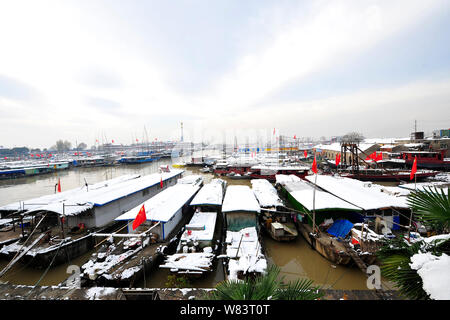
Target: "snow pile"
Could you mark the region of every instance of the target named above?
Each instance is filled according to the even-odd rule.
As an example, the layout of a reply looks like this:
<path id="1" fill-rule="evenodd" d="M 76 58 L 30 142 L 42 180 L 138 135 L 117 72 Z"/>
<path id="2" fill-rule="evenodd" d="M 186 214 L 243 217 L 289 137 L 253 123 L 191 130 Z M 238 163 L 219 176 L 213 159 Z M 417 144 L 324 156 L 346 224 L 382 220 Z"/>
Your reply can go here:
<path id="1" fill-rule="evenodd" d="M 117 290 L 116 288 L 102 287 L 92 287 L 86 291 L 85 296 L 90 300 L 100 300 L 99 298 L 103 296 L 112 295 L 110 294 L 115 294 Z"/>
<path id="2" fill-rule="evenodd" d="M 412 269 L 417 270 L 417 271 L 423 282 L 423 288 L 430 296 L 430 298 L 437 300 L 450 300 L 450 256 L 443 254 L 439 257 L 429 253 L 419 253 L 412 256 L 410 265 Z"/>
<path id="3" fill-rule="evenodd" d="M 268 180 L 264 179 L 252 179 L 251 182 L 253 191 L 261 207 L 265 208 L 282 206 L 283 204 L 277 193 L 277 191 Z"/>
<path id="4" fill-rule="evenodd" d="M 209 271 L 212 265 L 212 261 L 215 255 L 210 252 L 196 252 L 194 253 L 180 253 L 172 255 L 166 257 L 164 264 L 160 265 L 160 268 L 169 268 L 171 271 L 176 272 L 183 270 L 202 272 Z"/>
<path id="5" fill-rule="evenodd" d="M 196 212 L 193 216 L 182 235 L 180 241 L 184 241 L 188 242 L 192 240 L 192 241 L 205 240 L 205 241 L 212 240 L 214 234 L 216 222 L 217 214 L 216 212 Z"/>
<path id="6" fill-rule="evenodd" d="M 243 272 L 244 274 L 252 272 L 261 273 L 265 273 L 267 266 L 267 262 L 262 252 L 260 244 L 258 240 L 258 235 L 255 227 L 248 227 L 236 232 L 227 231 L 226 242 L 227 246 L 226 250 L 226 254 L 230 259 L 228 264 L 229 276 L 229 280 L 237 280 L 239 271 Z"/>
<path id="7" fill-rule="evenodd" d="M 376 233 L 367 226 L 367 224 L 364 224 L 363 239 L 364 240 L 375 241 L 375 242 L 383 238 L 383 236 Z M 353 236 L 359 240 L 360 238 L 361 240 L 361 223 L 355 223 L 353 229 L 352 227 L 352 232 Z"/>
<path id="8" fill-rule="evenodd" d="M 134 250 L 129 250 L 119 255 L 109 254 L 103 262 L 95 262 L 92 260 L 90 260 L 81 267 L 84 272 L 84 274 L 88 276 L 90 280 L 95 280 L 99 276 L 107 272 L 116 265 L 134 255 L 136 252 L 141 250 L 141 247 Z"/>
<path id="9" fill-rule="evenodd" d="M 121 274 L 121 280 L 123 280 L 127 279 L 131 277 L 140 270 L 140 267 L 136 266 L 129 268 L 124 270 Z"/>
<path id="10" fill-rule="evenodd" d="M 260 212 L 260 207 L 258 202 L 255 196 L 250 187 L 242 185 L 233 185 L 228 187 L 225 196 L 222 207 L 222 212 L 243 211 Z"/>

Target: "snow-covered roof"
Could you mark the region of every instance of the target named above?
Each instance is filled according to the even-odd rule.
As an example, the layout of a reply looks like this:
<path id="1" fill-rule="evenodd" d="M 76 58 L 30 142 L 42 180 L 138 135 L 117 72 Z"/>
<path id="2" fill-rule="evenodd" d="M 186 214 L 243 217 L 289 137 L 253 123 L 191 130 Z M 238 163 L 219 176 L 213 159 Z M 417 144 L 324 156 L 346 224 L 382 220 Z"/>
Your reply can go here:
<path id="1" fill-rule="evenodd" d="M 361 209 L 327 192 L 323 191 L 304 181 L 300 180 L 295 182 L 288 182 L 282 183 L 282 184 L 288 193 L 308 210 L 312 212 L 314 207 L 316 211 L 317 210 L 321 210 L 342 209 L 348 210 L 361 211 Z M 313 202 L 314 198 L 314 189 L 316 189 L 315 196 L 315 202 Z"/>
<path id="2" fill-rule="evenodd" d="M 268 180 L 264 179 L 252 179 L 251 182 L 253 191 L 261 207 L 273 207 L 282 206 L 283 204 L 277 193 L 277 191 Z"/>
<path id="3" fill-rule="evenodd" d="M 366 143 L 371 144 L 369 143 L 376 144 L 394 144 L 399 140 L 403 140 L 406 138 L 366 138 L 365 140 L 364 138 L 364 143 Z M 407 139 L 409 139 L 408 137 Z"/>
<path id="4" fill-rule="evenodd" d="M 232 185 L 227 187 L 225 197 L 222 206 L 222 212 L 243 211 L 260 212 L 260 207 L 256 198 L 252 190 L 248 186 L 240 185 Z"/>
<path id="5" fill-rule="evenodd" d="M 156 173 L 145 176 L 133 175 L 126 175 L 91 185 L 90 184 L 86 190 L 86 186 L 54 194 L 44 196 L 24 201 L 25 208 L 28 212 L 41 211 L 51 211 L 67 216 L 76 215 L 95 206 L 103 206 L 111 202 L 140 191 L 154 185 L 159 184 L 162 176 L 163 181 L 183 173 L 183 170 L 173 170 L 168 173 Z M 18 202 L 0 207 L 0 211 L 14 211 L 21 210 L 21 203 Z M 62 186 L 65 181 L 61 181 Z"/>
<path id="6" fill-rule="evenodd" d="M 199 175 L 189 175 L 182 178 L 177 181 L 178 184 L 201 184 L 203 181 L 203 176 Z"/>
<path id="7" fill-rule="evenodd" d="M 125 213 L 116 218 L 115 221 L 126 220 L 134 220 L 143 205 L 144 205 L 147 220 L 165 222 L 169 221 L 182 206 L 188 202 L 191 197 L 193 197 L 200 188 L 199 184 L 177 184 L 162 191 L 148 200 Z"/>
<path id="8" fill-rule="evenodd" d="M 276 171 L 284 170 L 301 171 L 305 171 L 303 170 L 309 171 L 310 169 L 310 167 L 304 166 L 288 166 L 270 165 L 258 165 L 250 167 L 253 170 L 257 170 Z"/>
<path id="9" fill-rule="evenodd" d="M 302 179 L 297 176 L 292 174 L 290 175 L 277 174 L 279 175 L 276 175 L 276 183 L 283 184 L 281 183 L 292 182 L 299 181 Z"/>
<path id="10" fill-rule="evenodd" d="M 338 143 L 326 144 L 320 144 L 313 147 L 314 149 L 318 149 L 325 150 L 341 152 L 341 143 L 337 142 Z M 360 150 L 365 151 L 374 146 L 376 144 L 374 143 L 360 143 L 358 146 Z"/>
<path id="11" fill-rule="evenodd" d="M 195 212 L 189 223 L 185 227 L 186 230 L 183 233 L 180 240 L 183 241 L 193 240 L 195 241 L 199 240 L 201 241 L 212 240 L 213 238 L 216 223 L 217 213 L 215 212 Z"/>
<path id="12" fill-rule="evenodd" d="M 389 207 L 408 208 L 406 201 L 406 197 L 402 196 L 394 196 L 382 191 L 383 187 L 369 182 L 365 182 L 354 179 L 327 175 L 317 175 L 317 185 L 321 188 L 342 199 L 352 204 L 365 210 L 381 209 Z M 314 183 L 315 177 L 313 176 L 306 176 L 307 180 Z"/>
<path id="13" fill-rule="evenodd" d="M 224 189 L 226 186 L 226 181 L 219 179 L 212 179 L 211 182 L 203 186 L 201 190 L 197 194 L 191 202 L 190 206 L 209 205 L 221 206 L 223 201 Z"/>

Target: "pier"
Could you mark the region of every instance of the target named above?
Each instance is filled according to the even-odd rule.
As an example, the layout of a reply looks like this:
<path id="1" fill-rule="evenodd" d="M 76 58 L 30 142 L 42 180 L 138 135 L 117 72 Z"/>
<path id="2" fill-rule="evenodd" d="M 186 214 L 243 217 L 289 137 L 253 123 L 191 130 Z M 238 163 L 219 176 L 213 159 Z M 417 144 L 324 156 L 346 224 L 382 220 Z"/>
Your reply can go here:
<path id="1" fill-rule="evenodd" d="M 38 287 L 7 284 L 0 284 L 0 300 L 203 300 L 204 295 L 215 289 L 193 288 L 178 289 L 166 288 L 118 288 L 106 287 L 76 288 L 52 286 L 42 286 Z M 380 300 L 379 295 L 372 290 L 323 290 L 324 295 L 320 300 Z M 387 300 L 402 300 L 395 291 L 383 291 Z"/>

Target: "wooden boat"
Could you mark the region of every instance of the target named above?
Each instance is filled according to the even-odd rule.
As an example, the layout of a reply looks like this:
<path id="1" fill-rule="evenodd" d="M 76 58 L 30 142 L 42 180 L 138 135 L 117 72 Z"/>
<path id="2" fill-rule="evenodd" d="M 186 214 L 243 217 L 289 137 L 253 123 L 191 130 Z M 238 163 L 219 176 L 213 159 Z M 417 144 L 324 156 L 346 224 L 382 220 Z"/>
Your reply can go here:
<path id="1" fill-rule="evenodd" d="M 90 250 L 94 246 L 93 233 L 100 231 L 106 232 L 111 228 L 115 228 L 118 223 L 113 220 L 125 210 L 129 210 L 139 203 L 153 196 L 176 182 L 184 171 L 174 170 L 169 173 L 148 175 L 143 177 L 136 175 L 128 175 L 91 185 L 33 199 L 0 207 L 0 215 L 13 215 L 17 226 L 20 222 L 21 226 L 0 234 L 1 243 L 0 256 L 9 260 L 16 255 L 20 257 L 20 261 L 39 268 L 62 263 L 81 255 Z M 163 188 L 159 187 L 161 177 L 164 182 Z"/>
<path id="2" fill-rule="evenodd" d="M 250 174 L 251 178 L 256 179 L 266 179 L 274 183 L 276 179 L 276 175 L 294 175 L 303 178 L 309 173 L 310 167 L 302 166 L 278 166 L 258 165 L 250 167 Z"/>
<path id="3" fill-rule="evenodd" d="M 109 247 L 103 249 L 100 253 L 93 256 L 91 260 L 84 266 L 85 280 L 88 285 L 108 285 L 127 286 L 144 276 L 146 271 L 157 265 L 164 255 L 172 253 L 175 248 L 177 236 L 174 237 L 192 214 L 192 210 L 189 203 L 201 187 L 201 176 L 192 175 L 178 180 L 177 184 L 168 188 L 116 218 L 115 221 L 126 222 L 127 229 L 125 234 L 114 233 L 110 234 L 98 233 L 94 234 L 95 237 L 129 238 L 125 241 L 120 241 L 116 244 L 112 243 Z M 132 227 L 132 223 L 143 206 L 146 212 L 146 220 L 134 231 Z"/>
<path id="4" fill-rule="evenodd" d="M 444 149 L 437 151 L 417 151 L 401 152 L 401 159 L 405 160 L 406 165 L 410 167 L 412 166 L 414 161 L 415 157 L 417 157 L 417 167 L 420 168 L 435 169 L 450 170 L 450 159 L 444 157 L 447 151 L 448 150 Z"/>
<path id="5" fill-rule="evenodd" d="M 406 170 L 384 169 L 361 168 L 356 172 L 349 170 L 339 170 L 340 176 L 359 180 L 364 181 L 410 181 L 410 170 Z M 417 180 L 421 180 L 432 177 L 436 176 L 439 172 L 430 170 L 418 170 L 415 175 Z"/>
<path id="6" fill-rule="evenodd" d="M 213 261 L 216 256 L 219 247 L 215 240 L 218 239 L 220 230 L 216 229 L 217 223 L 217 212 L 204 212 L 196 211 L 182 234 L 175 254 L 170 255 L 166 255 L 164 263 L 159 267 L 169 269 L 171 273 L 184 276 L 197 278 L 213 270 Z"/>
<path id="7" fill-rule="evenodd" d="M 99 233 L 95 236 L 107 237 L 107 241 L 103 244 L 97 252 L 92 254 L 91 258 L 81 267 L 82 272 L 81 277 L 81 287 L 104 286 L 129 287 L 142 278 L 144 274 L 157 264 L 162 259 L 161 244 L 158 240 L 157 235 L 151 233 L 151 229 L 157 225 L 154 225 L 144 232 L 135 234 L 125 234 L 119 233 L 103 234 Z M 114 238 L 121 240 L 115 243 Z"/>
<path id="8" fill-rule="evenodd" d="M 259 220 L 263 229 L 276 241 L 291 241 L 297 238 L 298 234 L 296 226 L 293 219 L 293 213 L 286 210 L 282 201 L 279 197 L 276 190 L 268 180 L 262 179 L 253 179 L 251 182 L 253 191 L 261 207 L 261 213 L 259 216 Z"/>
<path id="9" fill-rule="evenodd" d="M 285 195 L 287 199 L 294 209 L 305 214 L 297 216 L 297 226 L 300 233 L 307 242 L 320 254 L 327 259 L 336 264 L 345 265 L 350 265 L 353 261 L 352 257 L 349 253 L 346 244 L 350 242 L 349 234 L 353 225 L 349 220 L 363 220 L 362 209 L 336 197 L 329 193 L 316 188 L 315 193 L 315 203 L 313 200 L 314 186 L 300 179 L 296 181 L 281 181 L 279 186 L 281 189 L 281 193 Z M 367 254 L 362 251 L 358 253 L 361 259 L 368 261 L 373 258 L 371 253 Z M 343 232 L 339 233 L 331 232 L 330 228 L 339 226 L 341 224 L 345 227 Z M 313 226 L 315 223 L 316 228 L 313 233 Z"/>
<path id="10" fill-rule="evenodd" d="M 259 225 L 257 221 L 257 215 L 261 210 L 257 201 L 251 189 L 247 186 L 234 185 L 227 188 L 222 208 L 224 219 L 226 234 L 222 249 L 222 253 L 218 258 L 226 259 L 223 263 L 225 278 L 231 280 L 244 279 L 253 277 L 264 274 L 267 268 L 267 261 L 265 257 L 259 230 Z"/>

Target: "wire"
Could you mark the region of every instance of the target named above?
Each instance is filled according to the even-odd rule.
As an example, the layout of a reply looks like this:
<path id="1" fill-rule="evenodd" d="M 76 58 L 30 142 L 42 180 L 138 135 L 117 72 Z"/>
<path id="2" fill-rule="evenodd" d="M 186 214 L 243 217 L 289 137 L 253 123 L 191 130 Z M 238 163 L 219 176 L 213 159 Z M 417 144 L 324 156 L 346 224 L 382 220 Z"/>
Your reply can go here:
<path id="1" fill-rule="evenodd" d="M 26 296 L 27 298 L 30 295 L 33 290 L 40 282 L 46 275 L 54 261 L 55 261 L 56 257 L 58 254 L 59 250 L 64 242 L 66 241 L 62 240 L 58 247 L 58 248 L 52 260 L 47 268 L 43 274 L 33 287 L 28 293 Z"/>

